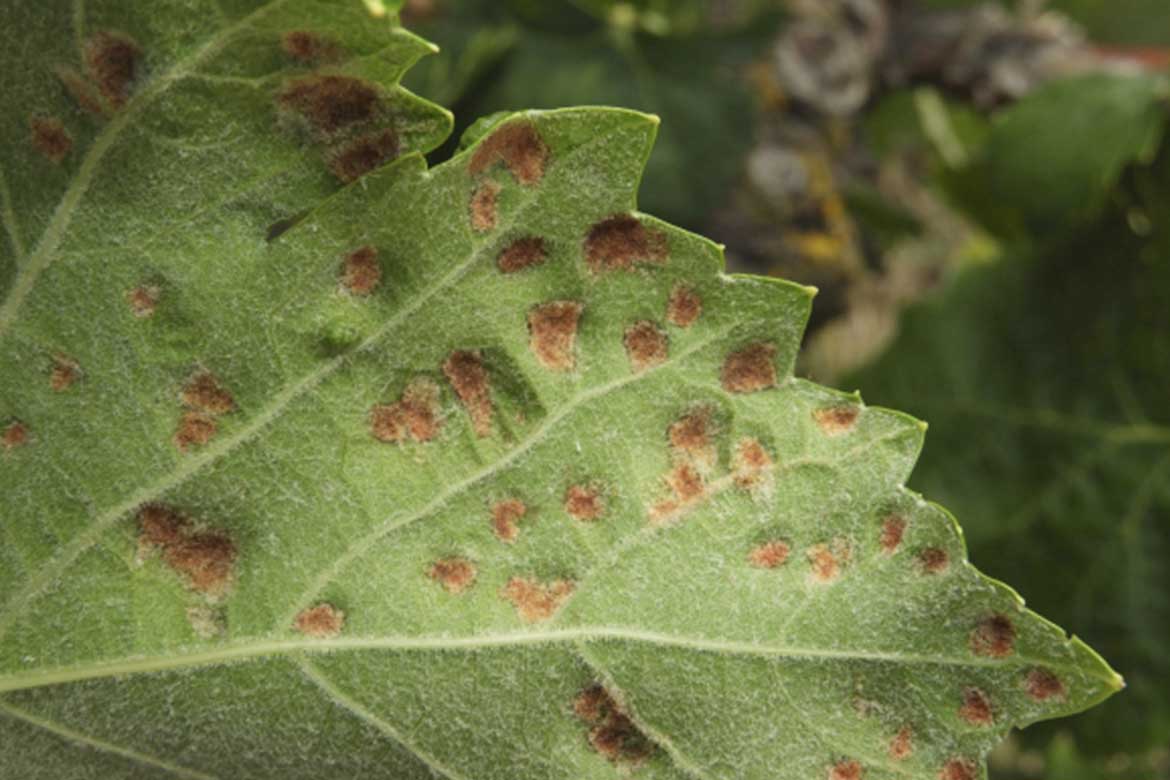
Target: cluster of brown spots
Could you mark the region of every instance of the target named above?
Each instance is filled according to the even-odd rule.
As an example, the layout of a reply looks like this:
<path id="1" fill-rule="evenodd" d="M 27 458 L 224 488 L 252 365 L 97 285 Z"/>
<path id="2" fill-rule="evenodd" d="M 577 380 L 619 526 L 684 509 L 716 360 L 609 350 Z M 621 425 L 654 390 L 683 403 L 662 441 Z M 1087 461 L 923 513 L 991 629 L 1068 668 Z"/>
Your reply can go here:
<path id="1" fill-rule="evenodd" d="M 232 583 L 234 565 L 237 555 L 235 545 L 225 533 L 215 530 L 199 530 L 185 517 L 173 510 L 159 505 L 148 505 L 140 510 L 138 519 L 140 527 L 139 545 L 141 550 L 160 549 L 165 563 L 185 578 L 190 587 L 206 595 L 215 597 L 223 595 Z"/>
<path id="2" fill-rule="evenodd" d="M 474 583 L 477 573 L 474 564 L 462 557 L 451 557 L 435 561 L 428 570 L 428 576 L 443 586 L 446 591 L 453 594 L 458 594 L 466 590 Z"/>
<path id="3" fill-rule="evenodd" d="M 49 380 L 50 388 L 55 392 L 63 392 L 73 385 L 80 377 L 80 368 L 77 363 L 61 355 L 55 355 L 53 361 Z"/>
<path id="4" fill-rule="evenodd" d="M 582 521 L 593 521 L 599 518 L 604 514 L 605 506 L 600 489 L 594 485 L 584 485 L 576 484 L 570 486 L 566 491 L 564 497 L 564 506 L 567 513 L 575 519 Z"/>
<path id="5" fill-rule="evenodd" d="M 855 425 L 861 410 L 854 406 L 836 406 L 814 410 L 813 414 L 816 423 L 823 433 L 829 436 L 837 436 L 851 431 Z"/>
<path id="6" fill-rule="evenodd" d="M 949 567 L 950 563 L 950 557 L 945 549 L 934 547 L 929 547 L 921 550 L 917 556 L 918 563 L 923 573 L 932 575 L 944 573 Z"/>
<path id="7" fill-rule="evenodd" d="M 994 715 L 989 697 L 980 688 L 968 687 L 963 690 L 962 704 L 958 711 L 959 716 L 967 723 L 977 726 L 991 726 L 994 722 Z"/>
<path id="8" fill-rule="evenodd" d="M 784 564 L 788 559 L 790 552 L 790 546 L 782 540 L 772 540 L 756 546 L 748 554 L 748 563 L 756 568 L 774 569 Z"/>
<path id="9" fill-rule="evenodd" d="M 551 618 L 573 592 L 575 586 L 571 581 L 560 579 L 547 583 L 541 583 L 531 578 L 512 577 L 501 591 L 501 596 L 513 604 L 522 620 L 529 623 L 539 622 Z"/>
<path id="10" fill-rule="evenodd" d="M 503 162 L 518 182 L 527 186 L 536 185 L 543 177 L 550 153 L 532 122 L 525 120 L 515 120 L 506 123 L 494 131 L 480 142 L 473 153 L 468 169 L 472 175 L 478 175 L 498 162 Z"/>
<path id="11" fill-rule="evenodd" d="M 517 239 L 510 243 L 499 255 L 497 259 L 498 268 L 504 273 L 513 273 L 544 263 L 547 256 L 544 238 L 530 236 Z"/>
<path id="12" fill-rule="evenodd" d="M 370 426 L 373 437 L 383 442 L 400 442 L 411 439 L 417 442 L 428 442 L 436 436 L 441 425 L 438 402 L 439 390 L 434 382 L 424 377 L 413 381 L 404 389 L 401 399 L 393 404 L 374 405 L 370 413 Z"/>
<path id="13" fill-rule="evenodd" d="M 692 502 L 702 497 L 706 491 L 703 477 L 695 468 L 688 464 L 683 463 L 675 466 L 668 474 L 667 481 L 680 503 L 684 504 Z"/>
<path id="14" fill-rule="evenodd" d="M 631 270 L 637 262 L 664 264 L 668 257 L 668 246 L 665 234 L 647 230 L 640 220 L 628 214 L 618 214 L 606 218 L 590 228 L 584 243 L 585 259 L 592 272 L 597 273 L 619 270 Z"/>
<path id="15" fill-rule="evenodd" d="M 204 446 L 216 435 L 218 428 L 216 420 L 211 416 L 200 412 L 188 411 L 182 415 L 173 438 L 174 443 L 180 451 L 185 451 L 194 446 Z"/>
<path id="16" fill-rule="evenodd" d="M 861 764 L 855 760 L 845 760 L 837 762 L 830 770 L 829 775 L 829 780 L 861 780 L 864 773 Z"/>
<path id="17" fill-rule="evenodd" d="M 299 632 L 307 636 L 315 638 L 333 638 L 340 634 L 344 625 L 345 613 L 328 603 L 321 603 L 303 610 L 294 618 L 294 628 Z"/>
<path id="18" fill-rule="evenodd" d="M 331 136 L 346 128 L 372 120 L 378 114 L 380 106 L 380 95 L 376 85 L 357 78 L 338 75 L 311 75 L 294 80 L 285 86 L 277 97 L 278 103 L 284 108 L 300 115 L 319 133 L 326 136 Z"/>
<path id="19" fill-rule="evenodd" d="M 666 334 L 651 321 L 639 321 L 627 328 L 624 334 L 623 343 L 632 369 L 637 372 L 662 364 L 668 359 L 668 343 Z"/>
<path id="20" fill-rule="evenodd" d="M 284 33 L 281 38 L 281 49 L 292 59 L 303 64 L 333 63 L 338 61 L 342 58 L 343 52 L 339 45 L 332 40 L 311 31 L 293 30 Z"/>
<path id="21" fill-rule="evenodd" d="M 456 394 L 469 414 L 475 434 L 480 438 L 490 435 L 493 406 L 490 393 L 489 376 L 483 362 L 482 355 L 477 351 L 453 351 L 441 367 L 444 374 L 450 382 Z"/>
<path id="22" fill-rule="evenodd" d="M 732 462 L 733 477 L 736 485 L 742 488 L 754 489 L 766 486 L 769 482 L 773 460 L 760 442 L 753 438 L 744 438 L 737 443 Z"/>
<path id="23" fill-rule="evenodd" d="M 824 583 L 830 583 L 839 579 L 842 569 L 848 564 L 852 557 L 852 547 L 847 539 L 837 537 L 829 543 L 816 544 L 809 549 L 806 554 L 811 567 L 811 577 L 815 582 Z"/>
<path id="24" fill-rule="evenodd" d="M 729 354 L 725 360 L 721 370 L 721 384 L 726 391 L 736 393 L 750 393 L 773 387 L 777 384 L 777 375 L 774 360 L 777 350 L 774 345 L 766 343 L 755 343 Z"/>
<path id="25" fill-rule="evenodd" d="M 625 714 L 609 692 L 601 684 L 593 684 L 579 693 L 573 704 L 575 714 L 589 726 L 588 741 L 596 751 L 612 762 L 624 764 L 639 764 L 653 752 L 653 745 L 647 737 L 639 731 L 630 718 Z"/>
<path id="26" fill-rule="evenodd" d="M 518 538 L 519 532 L 518 522 L 527 514 L 527 506 L 521 501 L 517 499 L 506 499 L 495 504 L 491 509 L 493 531 L 500 540 L 511 544 Z"/>
<path id="27" fill-rule="evenodd" d="M 219 415 L 231 412 L 234 408 L 234 401 L 232 395 L 227 391 L 213 374 L 207 371 L 200 371 L 191 377 L 182 390 L 181 397 L 184 404 L 194 410 L 214 415 Z"/>
<path id="28" fill-rule="evenodd" d="M 499 184 L 491 180 L 485 180 L 477 185 L 472 193 L 469 206 L 472 226 L 477 232 L 486 232 L 495 228 L 497 221 L 497 202 L 501 189 Z"/>
<path id="29" fill-rule="evenodd" d="M 536 306 L 528 312 L 527 319 L 530 336 L 530 349 L 544 367 L 557 371 L 571 371 L 575 365 L 575 345 L 579 322 L 583 308 L 582 304 L 572 301 L 552 301 Z"/>
<path id="30" fill-rule="evenodd" d="M 1026 692 L 1033 699 L 1039 701 L 1046 701 L 1052 699 L 1063 699 L 1066 693 L 1064 684 L 1055 674 L 1046 669 L 1034 668 L 1027 673 L 1024 682 Z"/>
<path id="31" fill-rule="evenodd" d="M 368 295 L 374 291 L 380 282 L 382 275 L 381 267 L 378 261 L 378 253 L 376 247 L 365 245 L 351 252 L 346 257 L 341 272 L 341 283 L 345 290 L 355 295 Z"/>
<path id="32" fill-rule="evenodd" d="M 702 310 L 702 303 L 698 293 L 688 286 L 678 283 L 672 290 L 667 305 L 666 315 L 668 322 L 682 328 L 687 328 L 697 320 Z"/>
<path id="33" fill-rule="evenodd" d="M 125 293 L 133 316 L 140 318 L 148 318 L 154 315 L 162 291 L 157 286 L 147 285 L 141 285 Z"/>
<path id="34" fill-rule="evenodd" d="M 908 726 L 903 726 L 891 740 L 889 746 L 888 754 L 891 759 L 898 761 L 905 760 L 911 756 L 913 752 L 913 734 L 912 729 Z"/>
<path id="35" fill-rule="evenodd" d="M 975 655 L 1003 658 L 1013 654 L 1016 636 L 1016 630 L 1014 624 L 1007 616 L 1000 614 L 994 614 L 982 619 L 971 633 L 969 641 L 971 650 Z"/>
<path id="36" fill-rule="evenodd" d="M 399 150 L 399 136 L 393 129 L 385 128 L 377 131 L 362 135 L 335 148 L 328 154 L 327 163 L 330 170 L 341 182 L 349 183 L 374 170 L 397 157 Z"/>
<path id="37" fill-rule="evenodd" d="M 73 68 L 59 67 L 55 71 L 65 90 L 78 106 L 88 113 L 98 116 L 104 116 L 107 111 L 97 90 Z"/>
<path id="38" fill-rule="evenodd" d="M 908 522 L 898 514 L 889 514 L 882 519 L 881 530 L 879 536 L 879 545 L 882 551 L 887 554 L 893 554 L 901 545 Z"/>
<path id="39" fill-rule="evenodd" d="M 968 759 L 962 758 L 952 758 L 946 762 L 938 776 L 939 780 L 976 780 L 978 773 L 976 766 L 973 762 Z"/>
<path id="40" fill-rule="evenodd" d="M 119 33 L 103 31 L 95 34 L 87 40 L 84 49 L 85 68 L 90 79 L 107 102 L 115 109 L 123 107 L 128 99 L 131 87 L 136 77 L 142 51 L 131 38 Z"/>
<path id="41" fill-rule="evenodd" d="M 28 428 L 22 423 L 18 421 L 11 421 L 4 429 L 2 435 L 0 435 L 0 441 L 6 451 L 10 451 L 24 445 L 28 442 L 29 434 Z"/>
<path id="42" fill-rule="evenodd" d="M 73 145 L 72 138 L 63 125 L 58 119 L 49 117 L 35 117 L 30 120 L 31 139 L 35 149 L 47 159 L 55 163 L 61 163 L 71 150 Z"/>

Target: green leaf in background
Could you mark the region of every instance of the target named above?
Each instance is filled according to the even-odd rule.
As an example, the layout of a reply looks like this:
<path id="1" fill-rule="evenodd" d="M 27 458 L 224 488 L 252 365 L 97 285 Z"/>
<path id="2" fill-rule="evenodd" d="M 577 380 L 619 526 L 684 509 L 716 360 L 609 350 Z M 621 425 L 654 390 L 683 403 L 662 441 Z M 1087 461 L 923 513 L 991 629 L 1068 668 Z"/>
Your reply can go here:
<path id="1" fill-rule="evenodd" d="M 1013 591 L 975 572 L 952 517 L 903 487 L 923 440 L 921 423 L 791 376 L 812 291 L 786 282 L 724 275 L 716 245 L 636 211 L 635 194 L 658 124 L 646 114 L 603 108 L 529 112 L 500 121 L 455 159 L 428 170 L 421 154 L 436 143 L 446 116 L 395 87 L 402 69 L 427 48 L 417 38 L 360 15 L 356 4 L 315 0 L 158 5 L 92 1 L 71 12 L 5 2 L 4 255 L 10 278 L 0 309 L 0 741 L 4 777 L 604 778 L 622 777 L 978 779 L 985 754 L 1011 727 L 1081 711 L 1116 692 L 1121 681 L 1090 648 L 1024 607 Z"/>

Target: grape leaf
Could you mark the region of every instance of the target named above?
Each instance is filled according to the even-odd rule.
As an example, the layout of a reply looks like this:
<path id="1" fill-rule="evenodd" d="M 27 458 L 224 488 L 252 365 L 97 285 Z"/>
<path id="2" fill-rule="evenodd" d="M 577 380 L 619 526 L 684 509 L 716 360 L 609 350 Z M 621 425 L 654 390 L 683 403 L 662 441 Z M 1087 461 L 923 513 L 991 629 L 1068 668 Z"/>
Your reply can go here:
<path id="1" fill-rule="evenodd" d="M 783 281 L 723 275 L 716 245 L 636 211 L 635 193 L 658 126 L 654 117 L 619 109 L 570 109 L 512 115 L 449 162 L 428 170 L 422 156 L 446 117 L 394 87 L 403 67 L 426 48 L 416 38 L 318 0 L 133 7 L 116 1 L 77 6 L 77 14 L 6 4 L 7 44 L 3 220 L 10 280 L 0 310 L 0 749 L 11 777 L 614 777 L 982 777 L 982 757 L 1010 727 L 1083 710 L 1117 691 L 1121 681 L 1089 647 L 1024 608 L 1014 592 L 974 571 L 951 516 L 903 487 L 922 442 L 922 424 L 791 375 L 812 291 Z M 105 118 L 78 115 L 79 96 Z"/>

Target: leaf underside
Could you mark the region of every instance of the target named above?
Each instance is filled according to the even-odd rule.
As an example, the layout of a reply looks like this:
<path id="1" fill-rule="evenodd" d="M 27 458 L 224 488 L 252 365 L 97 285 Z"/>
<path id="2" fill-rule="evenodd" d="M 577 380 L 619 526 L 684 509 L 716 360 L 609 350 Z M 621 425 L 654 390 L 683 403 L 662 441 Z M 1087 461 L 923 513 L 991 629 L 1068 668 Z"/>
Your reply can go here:
<path id="1" fill-rule="evenodd" d="M 7 0 L 0 7 L 4 44 L 0 344 L 0 774 L 15 777 L 614 777 L 982 777 L 983 756 L 1009 727 L 1083 710 L 1116 690 L 1120 681 L 1089 648 L 1023 607 L 1017 595 L 967 565 L 962 538 L 950 515 L 902 487 L 923 442 L 921 423 L 791 376 L 812 291 L 780 281 L 724 276 L 717 246 L 635 211 L 635 190 L 658 125 L 651 116 L 607 108 L 516 114 L 452 160 L 427 171 L 420 153 L 440 143 L 450 118 L 395 86 L 426 44 L 348 1 L 172 2 L 137 11 L 124 2 L 90 2 L 71 10 Z"/>

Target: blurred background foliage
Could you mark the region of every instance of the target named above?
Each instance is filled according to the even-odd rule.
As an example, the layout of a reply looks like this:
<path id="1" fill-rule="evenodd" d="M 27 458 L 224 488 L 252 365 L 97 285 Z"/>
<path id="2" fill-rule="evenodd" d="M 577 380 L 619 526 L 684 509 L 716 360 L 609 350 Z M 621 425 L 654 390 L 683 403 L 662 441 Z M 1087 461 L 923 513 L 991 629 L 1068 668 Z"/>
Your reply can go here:
<path id="1" fill-rule="evenodd" d="M 954 511 L 965 529 L 974 563 L 1013 585 L 1038 609 L 1098 647 L 1129 682 L 1129 689 L 1086 716 L 1028 728 L 992 756 L 992 780 L 1165 780 L 1170 777 L 1170 134 L 1170 3 L 1165 0 L 518 0 L 408 0 L 402 22 L 443 48 L 411 73 L 408 87 L 453 109 L 462 126 L 436 159 L 451 155 L 471 120 L 501 111 L 583 104 L 619 105 L 657 113 L 664 123 L 640 193 L 642 209 L 724 242 L 732 270 L 781 275 L 820 288 L 800 372 L 926 419 L 932 427 L 911 485 Z"/>

